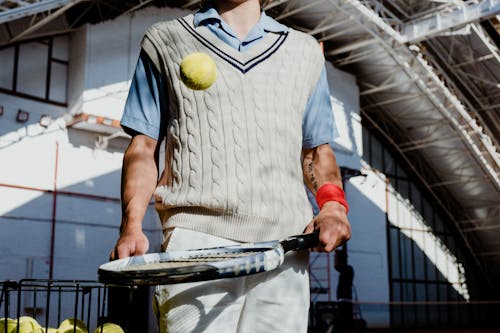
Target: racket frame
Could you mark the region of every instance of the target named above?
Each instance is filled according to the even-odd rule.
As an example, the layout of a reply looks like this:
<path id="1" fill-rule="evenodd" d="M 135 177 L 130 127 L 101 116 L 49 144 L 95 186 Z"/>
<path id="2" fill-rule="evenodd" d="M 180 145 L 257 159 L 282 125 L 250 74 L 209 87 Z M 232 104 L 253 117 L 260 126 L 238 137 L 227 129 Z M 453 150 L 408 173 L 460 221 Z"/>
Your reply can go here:
<path id="1" fill-rule="evenodd" d="M 101 265 L 98 271 L 99 281 L 108 285 L 149 285 L 170 284 L 205 281 L 250 275 L 273 270 L 283 264 L 286 253 L 293 250 L 303 250 L 317 246 L 319 242 L 318 232 L 293 236 L 280 241 L 271 241 L 202 249 L 153 253 L 115 260 Z M 224 254 L 241 254 L 241 256 L 212 261 L 204 263 L 196 262 L 192 265 L 184 265 L 176 267 L 149 269 L 133 269 L 134 266 L 140 267 L 145 265 L 173 261 L 179 262 L 211 255 L 220 256 Z"/>

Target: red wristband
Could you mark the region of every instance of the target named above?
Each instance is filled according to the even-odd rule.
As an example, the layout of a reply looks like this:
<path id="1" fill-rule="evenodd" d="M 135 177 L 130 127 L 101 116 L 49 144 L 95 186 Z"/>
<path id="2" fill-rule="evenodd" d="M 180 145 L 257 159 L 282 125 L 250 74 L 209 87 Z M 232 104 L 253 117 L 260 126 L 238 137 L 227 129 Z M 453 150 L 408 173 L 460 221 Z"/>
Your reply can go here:
<path id="1" fill-rule="evenodd" d="M 335 201 L 343 205 L 346 209 L 346 214 L 349 210 L 349 207 L 345 198 L 345 192 L 339 187 L 333 184 L 329 183 L 321 186 L 318 190 L 316 194 L 316 201 L 321 211 L 324 204 L 329 201 Z"/>

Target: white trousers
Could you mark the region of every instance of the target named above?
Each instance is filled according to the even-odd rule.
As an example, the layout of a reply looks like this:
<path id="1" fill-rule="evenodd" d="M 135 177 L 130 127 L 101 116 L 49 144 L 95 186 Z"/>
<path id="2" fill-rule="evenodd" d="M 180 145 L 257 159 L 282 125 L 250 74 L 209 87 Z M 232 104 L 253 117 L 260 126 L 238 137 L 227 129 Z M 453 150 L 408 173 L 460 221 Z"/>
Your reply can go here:
<path id="1" fill-rule="evenodd" d="M 309 303 L 309 278 L 307 268 L 309 255 L 307 251 L 287 253 L 284 265 L 274 271 L 243 277 L 204 282 L 189 283 L 156 287 L 154 305 L 161 333 L 183 333 L 194 332 L 217 333 L 279 333 L 303 333 L 307 331 Z M 179 250 L 237 244 L 233 241 L 185 229 L 176 228 L 167 232 L 165 248 L 169 250 Z"/>

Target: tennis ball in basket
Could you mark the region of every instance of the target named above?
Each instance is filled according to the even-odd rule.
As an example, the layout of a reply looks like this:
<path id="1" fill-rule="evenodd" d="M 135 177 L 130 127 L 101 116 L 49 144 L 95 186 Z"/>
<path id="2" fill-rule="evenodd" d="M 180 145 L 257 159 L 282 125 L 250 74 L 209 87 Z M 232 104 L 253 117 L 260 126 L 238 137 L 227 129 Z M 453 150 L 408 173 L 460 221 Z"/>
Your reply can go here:
<path id="1" fill-rule="evenodd" d="M 20 317 L 19 318 L 19 333 L 37 333 L 40 331 L 41 327 L 39 323 L 33 318 L 29 316 L 22 316 Z M 1 330 L 0 333 L 2 333 Z"/>
<path id="2" fill-rule="evenodd" d="M 58 333 L 88 333 L 88 329 L 83 321 L 75 318 L 68 318 L 61 322 L 58 329 Z M 76 330 L 75 328 L 76 325 Z"/>
<path id="3" fill-rule="evenodd" d="M 17 325 L 17 321 L 10 318 L 0 318 L 0 332 L 3 333 L 5 332 L 10 333 L 15 333 L 16 331 Z M 7 327 L 7 330 L 5 330 L 5 327 Z"/>
<path id="4" fill-rule="evenodd" d="M 87 329 L 81 328 L 77 326 L 76 327 L 67 325 L 68 326 L 64 326 L 57 329 L 57 333 L 88 333 Z"/>
<path id="5" fill-rule="evenodd" d="M 46 328 L 41 328 L 40 332 L 45 333 L 58 333 L 58 329 L 54 328 L 49 328 L 51 327 L 47 328 L 47 330 L 44 329 Z"/>
<path id="6" fill-rule="evenodd" d="M 180 65 L 180 76 L 185 85 L 191 89 L 196 90 L 204 90 L 210 87 L 216 79 L 216 65 L 213 59 L 207 54 L 198 52 L 196 53 L 192 53 L 186 56 L 182 61 Z"/>
<path id="7" fill-rule="evenodd" d="M 18 332 L 21 333 L 38 333 L 40 332 L 38 328 L 33 327 L 33 325 L 29 322 L 25 321 L 23 322 L 19 322 L 19 327 Z M 16 329 L 13 331 L 16 332 Z"/>
<path id="8" fill-rule="evenodd" d="M 113 323 L 107 322 L 109 323 L 105 323 L 97 327 L 94 331 L 94 333 L 124 333 L 124 330 L 118 325 Z"/>

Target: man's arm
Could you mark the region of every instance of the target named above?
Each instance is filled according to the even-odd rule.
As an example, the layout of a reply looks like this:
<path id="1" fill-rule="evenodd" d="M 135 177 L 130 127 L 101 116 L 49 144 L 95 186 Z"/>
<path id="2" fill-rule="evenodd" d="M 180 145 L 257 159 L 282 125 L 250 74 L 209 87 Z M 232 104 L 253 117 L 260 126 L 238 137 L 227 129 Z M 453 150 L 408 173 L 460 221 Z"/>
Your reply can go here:
<path id="1" fill-rule="evenodd" d="M 110 256 L 111 259 L 115 259 L 144 254 L 147 250 L 149 246 L 148 240 L 142 230 L 142 222 L 158 181 L 157 156 L 158 141 L 142 134 L 137 134 L 132 139 L 124 154 L 121 185 L 122 211 L 122 217 L 120 229 L 120 236 Z"/>
<path id="2" fill-rule="evenodd" d="M 342 189 L 342 183 L 340 171 L 336 161 L 334 153 L 329 144 L 325 144 L 309 149 L 303 149 L 302 153 L 303 161 L 303 170 L 304 180 L 306 185 L 315 197 L 318 189 L 325 184 L 334 184 Z M 350 238 L 350 226 L 347 217 L 347 212 L 345 207 L 337 201 L 327 201 L 322 207 L 319 213 L 316 217 L 306 228 L 306 233 L 319 229 L 320 246 L 320 250 L 330 252 L 342 244 Z"/>

